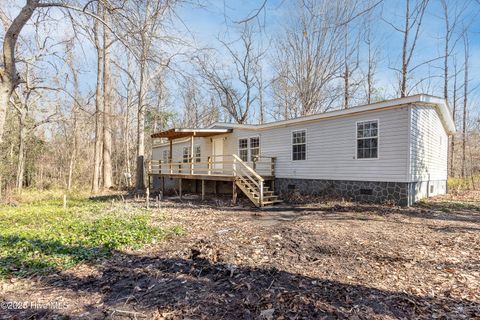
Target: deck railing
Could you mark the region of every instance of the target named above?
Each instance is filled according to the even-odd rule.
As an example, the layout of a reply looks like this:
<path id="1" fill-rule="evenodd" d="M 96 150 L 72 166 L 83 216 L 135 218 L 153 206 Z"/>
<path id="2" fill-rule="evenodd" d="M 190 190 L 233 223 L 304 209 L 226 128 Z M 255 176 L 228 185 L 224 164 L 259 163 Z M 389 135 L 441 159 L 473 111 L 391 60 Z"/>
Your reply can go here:
<path id="1" fill-rule="evenodd" d="M 193 157 L 180 161 L 173 160 L 172 162 L 160 160 L 148 160 L 146 166 L 149 174 L 168 175 L 200 175 L 223 176 L 235 176 L 239 167 L 235 168 L 235 163 L 241 162 L 240 166 L 244 167 L 247 166 L 260 176 L 266 176 L 273 177 L 275 172 L 275 158 L 262 156 L 254 158 L 253 161 L 242 161 L 238 156 L 233 154 L 234 155 L 221 155 L 209 156 L 205 158 L 199 158 Z"/>

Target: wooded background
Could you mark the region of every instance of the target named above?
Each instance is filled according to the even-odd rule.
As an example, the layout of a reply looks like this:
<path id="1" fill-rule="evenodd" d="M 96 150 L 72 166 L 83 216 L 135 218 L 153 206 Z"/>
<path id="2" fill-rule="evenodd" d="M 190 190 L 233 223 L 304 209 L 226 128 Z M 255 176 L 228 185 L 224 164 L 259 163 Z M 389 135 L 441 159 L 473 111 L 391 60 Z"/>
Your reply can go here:
<path id="1" fill-rule="evenodd" d="M 451 177 L 462 177 L 463 184 L 473 187 L 474 177 L 480 173 L 480 111 L 478 103 L 479 69 L 475 54 L 479 49 L 479 1 L 425 0 L 384 1 L 378 0 L 316 1 L 238 1 L 114 0 L 75 1 L 21 0 L 0 2 L 0 43 L 4 47 L 0 69 L 0 194 L 25 187 L 46 188 L 89 188 L 95 193 L 111 188 L 144 188 L 143 164 L 151 149 L 150 133 L 175 126 L 197 128 L 218 121 L 242 123 L 260 123 L 291 118 L 421 93 L 444 97 L 449 103 L 458 131 L 450 143 L 449 169 Z M 210 17 L 217 22 L 216 29 L 208 29 L 196 15 Z"/>

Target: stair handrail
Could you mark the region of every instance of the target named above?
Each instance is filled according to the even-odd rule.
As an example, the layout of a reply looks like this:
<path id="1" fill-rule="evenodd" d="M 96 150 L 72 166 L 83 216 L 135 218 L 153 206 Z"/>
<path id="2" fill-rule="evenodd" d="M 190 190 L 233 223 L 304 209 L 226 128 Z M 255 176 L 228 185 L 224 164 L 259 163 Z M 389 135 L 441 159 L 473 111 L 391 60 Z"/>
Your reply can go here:
<path id="1" fill-rule="evenodd" d="M 237 175 L 237 171 L 236 164 L 237 162 L 245 169 L 255 177 L 258 181 L 258 183 L 255 182 L 259 189 L 259 205 L 263 207 L 263 191 L 264 179 L 254 170 L 237 155 L 236 154 L 232 154 L 233 160 L 234 161 L 233 166 L 233 173 L 236 177 Z"/>
<path id="2" fill-rule="evenodd" d="M 233 158 L 239 163 L 252 174 L 253 174 L 255 178 L 262 182 L 264 181 L 263 177 L 262 177 L 255 171 L 246 163 L 237 155 L 236 154 L 232 154 Z"/>

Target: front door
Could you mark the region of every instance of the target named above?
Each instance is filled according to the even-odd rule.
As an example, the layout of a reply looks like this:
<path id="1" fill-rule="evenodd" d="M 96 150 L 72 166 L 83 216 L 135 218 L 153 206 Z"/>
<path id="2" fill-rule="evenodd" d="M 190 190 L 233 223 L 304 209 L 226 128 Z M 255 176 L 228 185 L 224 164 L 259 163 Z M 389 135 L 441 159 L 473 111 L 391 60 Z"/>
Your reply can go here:
<path id="1" fill-rule="evenodd" d="M 213 164 L 212 165 L 212 169 L 214 172 L 221 173 L 223 170 L 223 138 L 218 138 L 220 139 L 213 139 L 212 146 L 212 160 Z"/>

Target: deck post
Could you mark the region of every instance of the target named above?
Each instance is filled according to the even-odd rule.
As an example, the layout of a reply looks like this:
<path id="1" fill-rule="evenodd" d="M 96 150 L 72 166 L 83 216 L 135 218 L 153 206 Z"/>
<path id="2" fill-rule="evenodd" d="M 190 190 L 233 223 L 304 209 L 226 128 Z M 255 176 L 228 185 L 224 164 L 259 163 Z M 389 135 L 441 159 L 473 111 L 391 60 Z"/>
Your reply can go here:
<path id="1" fill-rule="evenodd" d="M 232 187 L 232 202 L 234 206 L 237 202 L 237 193 L 236 186 L 236 182 L 234 179 Z"/>
<path id="2" fill-rule="evenodd" d="M 162 176 L 162 193 L 166 192 L 165 191 L 165 178 L 166 177 Z"/>
<path id="3" fill-rule="evenodd" d="M 273 157 L 271 159 L 271 176 L 274 177 L 275 175 L 275 169 L 276 159 L 277 158 Z"/>
<path id="4" fill-rule="evenodd" d="M 211 175 L 211 159 L 210 155 L 207 159 L 208 165 L 207 164 L 208 168 L 208 175 Z"/>
<path id="5" fill-rule="evenodd" d="M 259 189 L 260 187 L 259 194 L 259 203 L 260 207 L 263 207 L 263 191 L 264 183 L 261 179 L 260 182 L 259 180 L 260 184 Z"/>
<path id="6" fill-rule="evenodd" d="M 181 201 L 182 198 L 182 180 L 180 177 L 179 182 L 179 197 Z"/>
<path id="7" fill-rule="evenodd" d="M 205 181 L 203 178 L 201 181 L 201 200 L 203 201 L 205 197 Z"/>
<path id="8" fill-rule="evenodd" d="M 194 135 L 191 136 L 190 157 L 190 174 L 193 175 L 194 167 L 194 160 L 193 162 L 194 156 Z"/>
<path id="9" fill-rule="evenodd" d="M 172 139 L 169 139 L 169 158 L 170 170 L 170 174 L 173 174 L 172 160 L 173 152 L 172 153 L 173 149 L 173 143 Z"/>

